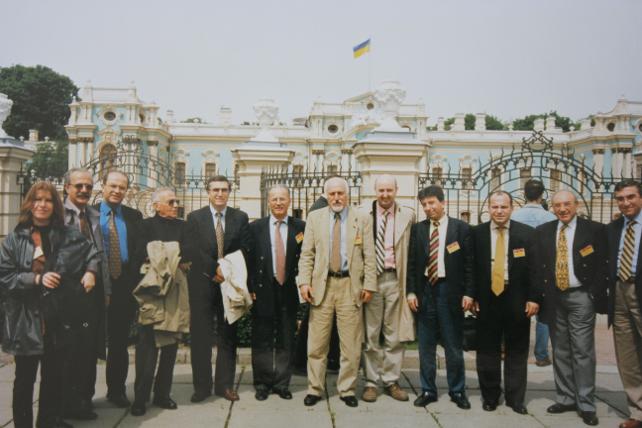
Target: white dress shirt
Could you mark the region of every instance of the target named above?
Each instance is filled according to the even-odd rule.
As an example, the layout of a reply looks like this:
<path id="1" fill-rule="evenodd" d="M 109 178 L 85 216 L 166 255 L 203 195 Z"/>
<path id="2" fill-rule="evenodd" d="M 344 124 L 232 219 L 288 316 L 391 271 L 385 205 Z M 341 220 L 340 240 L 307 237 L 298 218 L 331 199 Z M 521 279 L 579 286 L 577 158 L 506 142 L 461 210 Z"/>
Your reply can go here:
<path id="1" fill-rule="evenodd" d="M 218 212 L 210 203 L 209 207 L 211 212 L 214 224 L 214 229 L 216 229 L 216 224 L 217 226 L 218 219 L 216 215 Z M 225 231 L 226 217 L 227 205 L 222 211 L 220 211 L 222 215 L 221 220 L 221 224 L 224 232 Z"/>
<path id="2" fill-rule="evenodd" d="M 448 225 L 448 216 L 444 214 L 438 221 L 439 223 L 438 231 L 439 235 L 438 260 L 438 278 L 446 278 L 445 260 L 446 242 L 446 237 Z M 428 238 L 428 245 L 430 245 L 430 238 L 432 234 L 434 229 L 433 220 L 428 219 L 430 223 Z"/>
<path id="3" fill-rule="evenodd" d="M 504 226 L 504 246 L 505 251 L 504 258 L 504 280 L 507 281 L 509 277 L 508 276 L 508 262 L 509 240 L 509 232 L 510 220 Z M 494 262 L 494 258 L 496 253 L 496 242 L 499 235 L 498 227 L 492 220 L 490 224 L 491 236 L 491 273 L 492 271 Z"/>
<path id="4" fill-rule="evenodd" d="M 582 285 L 578 279 L 575 275 L 574 271 L 573 258 L 573 242 L 577 224 L 577 217 L 575 216 L 568 224 L 568 226 L 564 232 L 566 237 L 568 258 L 567 265 L 568 263 L 569 283 L 569 288 L 574 288 L 579 287 Z M 561 228 L 563 224 L 561 221 L 558 221 L 556 237 L 556 247 L 559 239 L 559 235 Z"/>

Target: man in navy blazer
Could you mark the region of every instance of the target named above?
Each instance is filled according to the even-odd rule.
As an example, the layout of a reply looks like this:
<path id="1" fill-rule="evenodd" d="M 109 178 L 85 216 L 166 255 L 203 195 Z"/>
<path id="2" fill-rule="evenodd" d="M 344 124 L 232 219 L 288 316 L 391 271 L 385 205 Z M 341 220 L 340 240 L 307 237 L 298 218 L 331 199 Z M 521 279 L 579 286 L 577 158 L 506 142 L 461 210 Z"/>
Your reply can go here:
<path id="1" fill-rule="evenodd" d="M 296 285 L 299 258 L 304 235 L 305 221 L 287 215 L 290 202 L 289 189 L 279 184 L 268 192 L 269 216 L 256 220 L 250 224 L 250 233 L 252 237 L 253 249 L 249 266 L 249 289 L 254 300 L 252 312 L 252 360 L 254 385 L 256 390 L 255 398 L 262 402 L 272 392 L 284 399 L 291 399 L 292 395 L 288 389 L 292 373 L 296 327 L 296 317 L 299 304 L 298 289 Z"/>
<path id="2" fill-rule="evenodd" d="M 187 216 L 185 253 L 192 264 L 188 277 L 190 306 L 191 311 L 190 330 L 191 338 L 190 342 L 194 392 L 191 398 L 191 402 L 201 402 L 211 395 L 213 383 L 215 394 L 231 401 L 240 399 L 234 388 L 234 381 L 236 365 L 237 329 L 236 323 L 230 324 L 225 320 L 222 296 L 220 285 L 224 280 L 217 260 L 240 249 L 245 256 L 246 264 L 250 250 L 250 238 L 247 214 L 240 210 L 227 206 L 231 185 L 226 176 L 216 176 L 209 179 L 207 185 L 209 200 L 208 205 L 192 212 Z M 217 349 L 215 385 L 212 378 L 212 368 L 211 364 L 213 321 L 216 317 Z"/>
<path id="3" fill-rule="evenodd" d="M 465 371 L 463 355 L 463 324 L 464 312 L 473 308 L 474 301 L 473 266 L 473 251 L 471 239 L 471 228 L 464 222 L 446 215 L 444 209 L 444 193 L 440 186 L 433 185 L 419 191 L 418 198 L 428 219 L 414 225 L 411 230 L 407 274 L 407 299 L 411 310 L 417 313 L 417 333 L 419 348 L 422 392 L 414 402 L 415 406 L 421 407 L 437 400 L 436 371 L 436 347 L 440 337 L 446 352 L 447 376 L 450 397 L 461 409 L 469 409 L 470 405 L 465 392 Z"/>
<path id="4" fill-rule="evenodd" d="M 638 428 L 642 427 L 642 290 L 642 252 L 640 247 L 642 232 L 642 185 L 633 179 L 627 179 L 615 185 L 615 199 L 622 216 L 607 226 L 609 270 L 609 303 L 608 307 L 609 323 L 613 328 L 616 355 L 618 368 L 629 406 L 630 418 L 620 424 L 620 428 Z"/>

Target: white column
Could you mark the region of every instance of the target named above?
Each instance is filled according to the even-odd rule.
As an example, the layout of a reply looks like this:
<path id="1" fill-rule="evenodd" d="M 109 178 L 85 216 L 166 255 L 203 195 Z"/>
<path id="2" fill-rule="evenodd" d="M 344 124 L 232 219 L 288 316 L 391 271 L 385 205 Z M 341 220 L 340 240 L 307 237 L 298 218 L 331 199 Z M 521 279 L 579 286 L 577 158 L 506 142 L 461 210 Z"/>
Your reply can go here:
<path id="1" fill-rule="evenodd" d="M 89 143 L 88 141 L 87 159 L 86 162 L 90 162 L 95 156 L 94 153 L 94 149 L 95 145 L 94 141 L 90 141 Z"/>
<path id="2" fill-rule="evenodd" d="M 73 168 L 76 167 L 77 159 L 77 143 L 73 142 L 74 143 L 70 142 L 68 146 L 68 164 L 69 168 Z"/>
<path id="3" fill-rule="evenodd" d="M 20 206 L 22 198 L 21 191 L 21 187 L 18 183 L 18 176 L 21 170 L 21 166 L 33 156 L 34 152 L 24 147 L 15 145 L 10 142 L 3 141 L 4 144 L 0 144 L 0 242 L 16 225 L 20 210 Z"/>
<path id="4" fill-rule="evenodd" d="M 623 149 L 624 151 L 623 168 L 623 178 L 631 178 L 633 177 L 632 166 L 633 168 L 632 160 L 632 156 L 631 149 L 626 148 L 628 149 Z"/>
<path id="5" fill-rule="evenodd" d="M 618 179 L 622 178 L 623 156 L 620 149 L 616 148 L 612 150 L 612 160 L 611 164 L 612 172 L 611 174 L 614 179 Z"/>
<path id="6" fill-rule="evenodd" d="M 596 174 L 600 177 L 604 176 L 603 175 L 604 157 L 604 150 L 602 149 L 594 149 L 593 152 L 593 169 Z"/>

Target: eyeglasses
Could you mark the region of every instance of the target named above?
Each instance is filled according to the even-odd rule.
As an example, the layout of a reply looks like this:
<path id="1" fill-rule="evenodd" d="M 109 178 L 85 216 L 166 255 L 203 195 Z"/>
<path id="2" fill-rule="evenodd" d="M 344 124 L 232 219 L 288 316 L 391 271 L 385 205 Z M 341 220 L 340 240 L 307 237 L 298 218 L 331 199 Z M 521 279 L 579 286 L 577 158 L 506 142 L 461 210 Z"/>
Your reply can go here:
<path id="1" fill-rule="evenodd" d="M 166 204 L 171 206 L 172 205 L 180 205 L 180 200 L 176 199 L 172 199 L 165 202 Z"/>
<path id="2" fill-rule="evenodd" d="M 77 191 L 81 191 L 84 187 L 85 188 L 89 191 L 92 191 L 93 189 L 93 185 L 91 184 L 78 183 L 73 185 L 73 186 Z"/>
<path id="3" fill-rule="evenodd" d="M 216 193 L 228 193 L 229 191 L 230 190 L 226 187 L 224 188 L 211 188 L 210 187 L 209 192 Z"/>

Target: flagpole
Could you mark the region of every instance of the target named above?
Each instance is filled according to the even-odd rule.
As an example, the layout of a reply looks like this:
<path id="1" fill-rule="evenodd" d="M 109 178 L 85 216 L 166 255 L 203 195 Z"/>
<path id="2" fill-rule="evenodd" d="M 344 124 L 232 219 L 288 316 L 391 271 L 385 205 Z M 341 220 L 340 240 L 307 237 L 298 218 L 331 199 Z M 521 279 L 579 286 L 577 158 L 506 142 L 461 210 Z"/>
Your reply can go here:
<path id="1" fill-rule="evenodd" d="M 369 41 L 368 64 L 368 91 L 369 93 L 372 89 L 372 57 L 371 59 L 372 53 L 372 39 L 373 38 L 369 37 L 370 43 Z"/>

